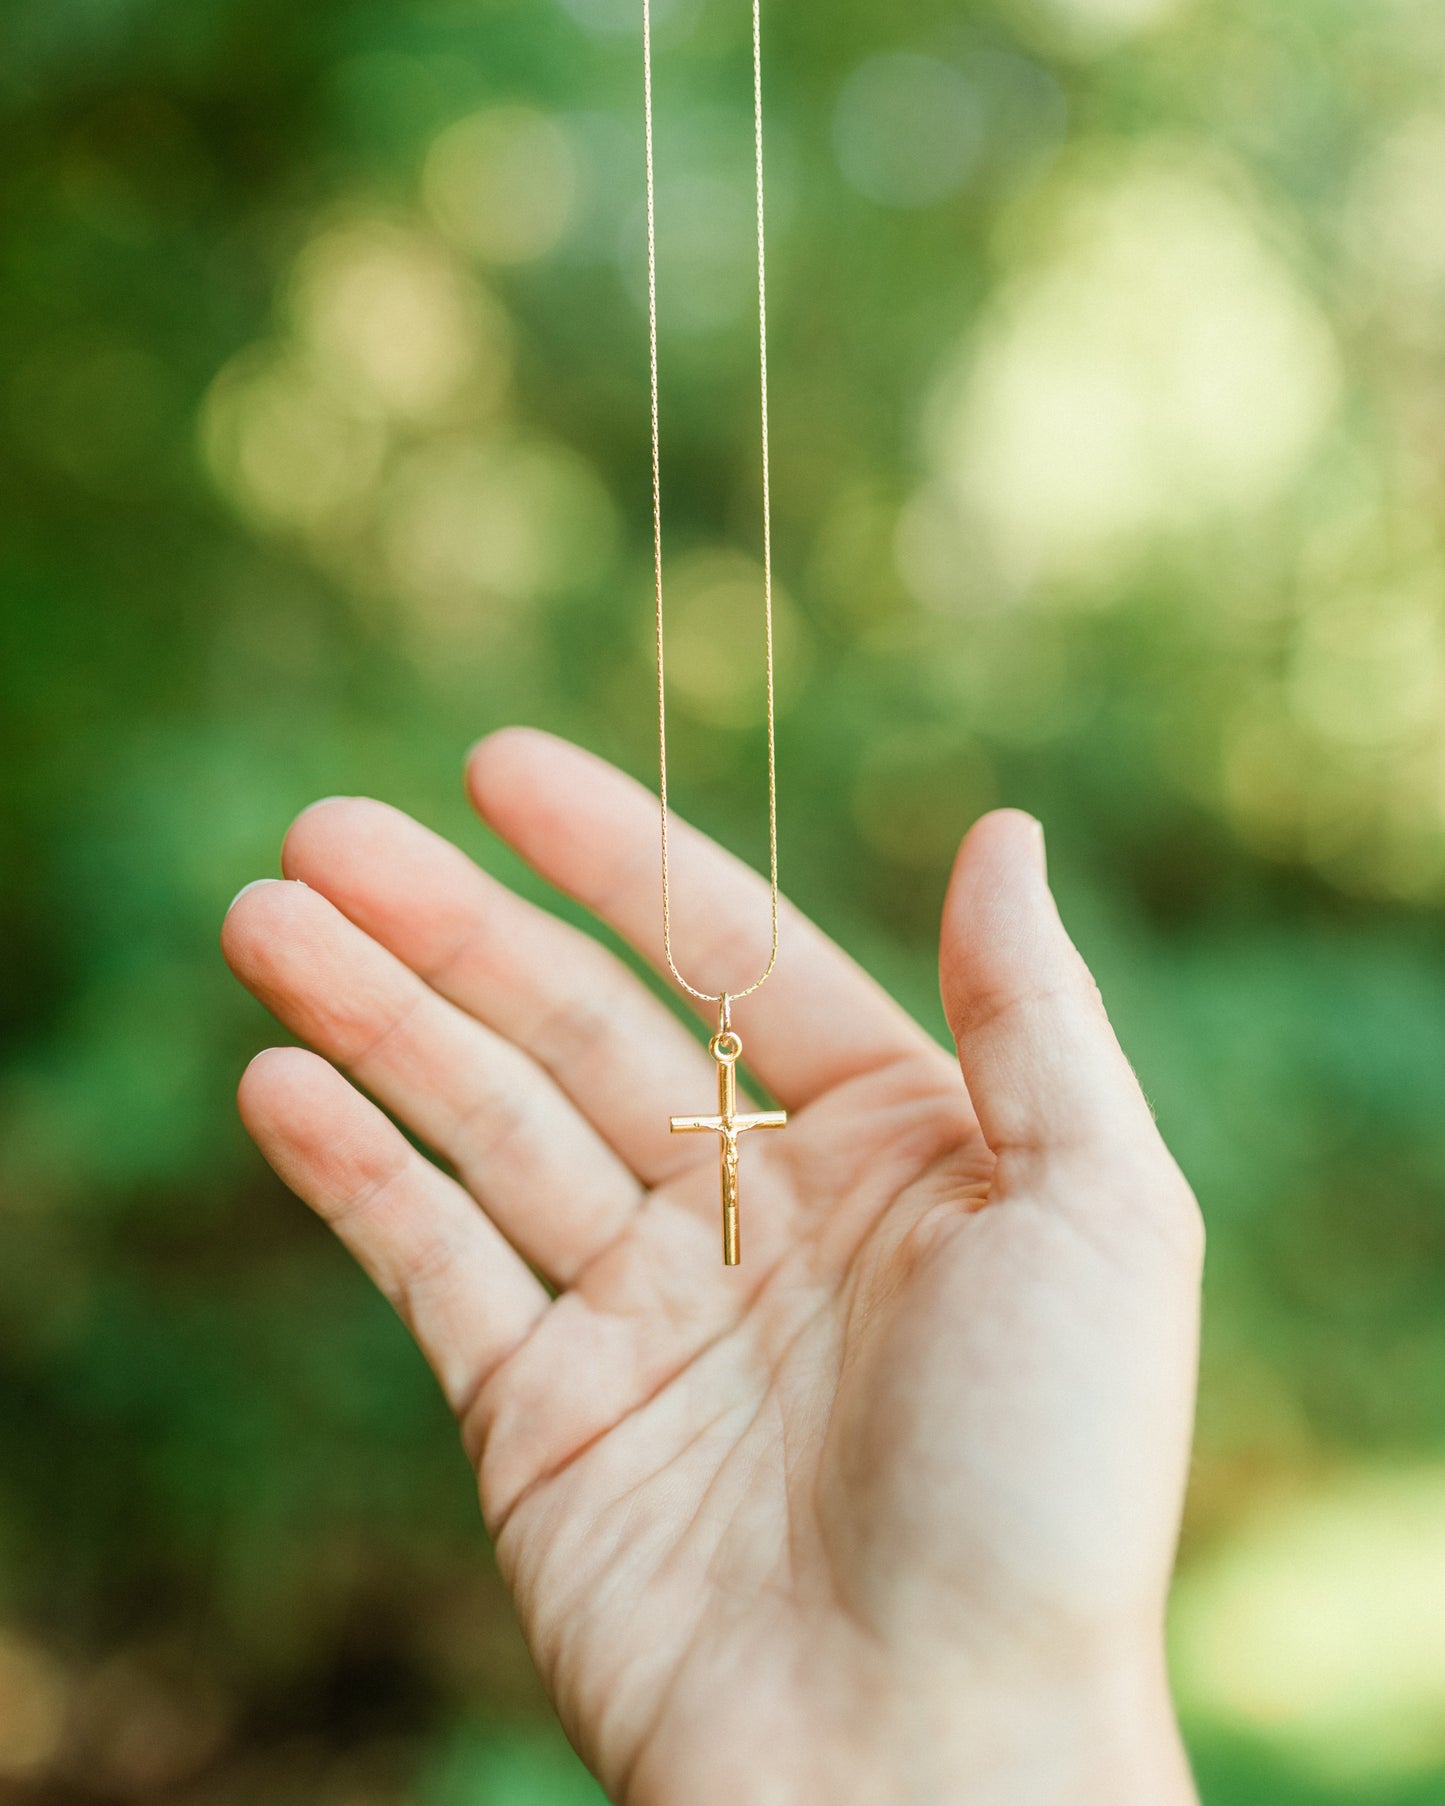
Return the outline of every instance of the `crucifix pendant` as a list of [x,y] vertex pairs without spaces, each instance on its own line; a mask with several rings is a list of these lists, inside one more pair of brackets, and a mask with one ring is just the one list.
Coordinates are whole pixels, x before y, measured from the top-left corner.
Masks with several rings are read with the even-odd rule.
[[739,1135],[751,1129],[781,1129],[787,1124],[787,1112],[775,1111],[739,1115],[736,1108],[736,1065],[742,1050],[741,1040],[730,1026],[729,998],[725,993],[719,1004],[719,1026],[708,1047],[718,1066],[718,1113],[713,1116],[675,1116],[670,1119],[672,1133],[709,1131],[719,1134],[723,1256],[725,1266],[737,1266],[740,1260],[739,1191]]

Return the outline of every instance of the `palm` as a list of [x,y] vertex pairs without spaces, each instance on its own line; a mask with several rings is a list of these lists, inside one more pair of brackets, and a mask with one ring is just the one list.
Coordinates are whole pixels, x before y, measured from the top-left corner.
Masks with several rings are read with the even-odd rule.
[[[964,945],[944,967],[976,1017],[972,1100],[957,1066],[812,930],[790,918],[778,980],[738,1020],[762,1079],[793,1110],[788,1133],[744,1144],[744,1266],[720,1265],[716,1146],[665,1134],[667,1113],[709,1108],[712,1062],[607,955],[487,882],[419,829],[375,804],[341,804],[301,818],[286,863],[311,888],[275,886],[228,920],[228,955],[285,1021],[356,1075],[451,1159],[490,1219],[321,1063],[288,1051],[256,1063],[242,1092],[247,1121],[282,1174],[334,1221],[408,1318],[458,1411],[502,1564],[540,1668],[574,1740],[617,1797],[659,1799],[682,1773],[696,1802],[732,1791],[750,1740],[766,1737],[784,1771],[817,1768],[809,1749],[848,1750],[836,1720],[878,1664],[946,1664],[979,1693],[1039,1618],[1066,1637],[1162,1610],[1187,1447],[1193,1337],[1194,1231],[1179,1182],[1136,1099],[1118,1096],[1122,1064],[1090,1002],[1049,967],[1016,970]],[[651,926],[635,853],[653,823],[632,794],[590,765],[541,794],[556,747],[525,737],[476,780],[488,817],[536,863],[646,948]],[[684,845],[718,912],[696,958],[737,969],[733,913],[753,902],[749,881],[701,841]],[[1063,1001],[1037,1071],[1007,1085],[1031,1017]],[[467,1023],[496,1069],[488,1082],[465,1077]],[[964,880],[956,907],[982,920],[999,902]],[[549,1300],[492,1224],[559,1288]],[[1059,1089],[1055,1135],[1032,1120],[1049,1090]],[[1119,1236],[1142,1186],[1158,1207]],[[1112,1160],[1081,1129],[1114,1131]]]

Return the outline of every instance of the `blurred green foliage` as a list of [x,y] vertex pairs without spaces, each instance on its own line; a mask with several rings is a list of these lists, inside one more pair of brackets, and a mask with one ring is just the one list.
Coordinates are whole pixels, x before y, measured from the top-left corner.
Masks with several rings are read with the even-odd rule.
[[[317,1226],[268,1178],[233,1120],[233,1079],[271,1029],[220,969],[214,932],[233,890],[269,870],[290,815],[320,793],[383,794],[531,887],[466,817],[455,774],[470,739],[517,718],[554,726],[648,776],[652,754],[637,21],[622,0],[339,0],[311,10],[268,0],[15,0],[0,26],[0,745],[4,745],[0,1129],[0,1800],[556,1806],[594,1796],[549,1720],[494,1575],[447,1419],[403,1333]],[[1445,396],[1445,14],[1429,0],[1355,7],[1121,0],[846,1],[767,13],[783,872],[788,889],[937,1028],[932,939],[949,854],[972,815],[1005,799],[1044,817],[1058,891],[1211,1224],[1205,1371],[1179,1640],[1180,1687],[1208,1799],[1222,1806],[1421,1806],[1445,1794],[1445,1577],[1417,1523],[1445,1456],[1445,626],[1439,430]],[[746,19],[717,0],[672,0],[657,25],[665,462],[681,804],[744,853],[762,852],[756,649],[744,611],[758,557]],[[1294,1577],[1280,1552],[1314,1511],[1329,1559]]]

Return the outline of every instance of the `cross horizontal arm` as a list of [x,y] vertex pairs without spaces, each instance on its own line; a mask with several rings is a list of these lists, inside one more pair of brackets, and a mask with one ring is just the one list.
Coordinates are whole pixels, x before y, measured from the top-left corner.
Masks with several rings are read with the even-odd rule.
[[670,1122],[672,1133],[706,1131],[721,1133],[736,1133],[752,1129],[779,1129],[787,1126],[787,1114],[780,1111],[739,1115],[728,1118],[717,1116],[671,1117]]

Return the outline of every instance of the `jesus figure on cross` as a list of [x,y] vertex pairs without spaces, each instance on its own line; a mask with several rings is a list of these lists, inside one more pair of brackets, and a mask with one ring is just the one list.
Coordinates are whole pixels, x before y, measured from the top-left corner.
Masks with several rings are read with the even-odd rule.
[[711,1116],[675,1116],[670,1119],[672,1133],[709,1131],[719,1133],[720,1168],[722,1203],[723,1258],[725,1266],[738,1266],[740,1258],[739,1193],[739,1134],[752,1129],[779,1129],[787,1126],[787,1112],[778,1111],[738,1114],[736,1107],[736,1065],[741,1052],[741,1040],[729,1027],[713,1036],[708,1047],[718,1065],[718,1114]]

